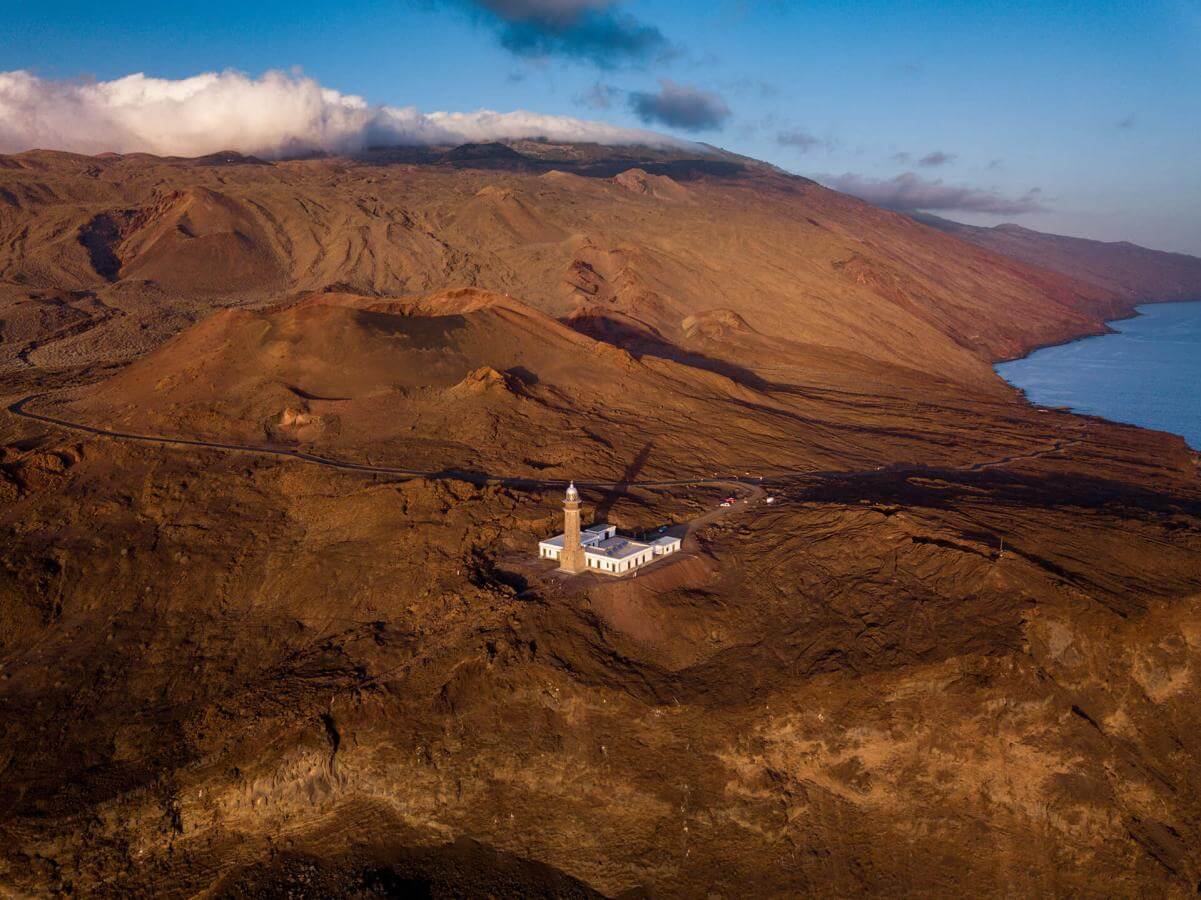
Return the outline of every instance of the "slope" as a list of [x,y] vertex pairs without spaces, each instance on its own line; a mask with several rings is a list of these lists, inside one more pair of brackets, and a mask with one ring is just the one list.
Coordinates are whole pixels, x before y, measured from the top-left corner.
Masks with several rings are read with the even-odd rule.
[[923,223],[977,245],[1026,263],[1096,284],[1132,300],[1191,300],[1201,298],[1201,258],[1181,254],[1153,250],[1124,241],[1106,242],[1040,232],[1012,224],[983,227],[964,224],[927,214],[918,214],[913,217]]

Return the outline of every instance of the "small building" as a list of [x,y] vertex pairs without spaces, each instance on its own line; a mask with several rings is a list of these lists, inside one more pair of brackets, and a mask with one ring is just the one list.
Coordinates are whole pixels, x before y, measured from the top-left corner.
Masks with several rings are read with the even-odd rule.
[[641,541],[617,534],[615,526],[604,524],[595,524],[583,529],[579,524],[579,495],[572,482],[565,495],[565,532],[539,542],[539,557],[560,561],[560,570],[575,573],[592,571],[613,575],[622,575],[648,564],[658,557],[678,552],[682,546],[681,538],[671,535],[661,535],[650,541]]

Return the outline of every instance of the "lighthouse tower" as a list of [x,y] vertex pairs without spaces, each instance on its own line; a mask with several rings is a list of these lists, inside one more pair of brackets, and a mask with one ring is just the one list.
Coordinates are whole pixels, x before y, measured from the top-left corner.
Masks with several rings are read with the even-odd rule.
[[564,543],[560,558],[560,570],[574,575],[586,570],[586,562],[580,536],[581,529],[580,520],[580,496],[572,481],[566,492],[564,504]]

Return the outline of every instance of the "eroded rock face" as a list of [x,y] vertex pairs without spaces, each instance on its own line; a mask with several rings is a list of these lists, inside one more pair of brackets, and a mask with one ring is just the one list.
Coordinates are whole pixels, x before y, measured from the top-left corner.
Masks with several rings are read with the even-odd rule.
[[634,193],[672,202],[686,202],[691,198],[688,190],[669,176],[665,175],[652,175],[640,168],[634,168],[625,171],[614,177],[614,182]]
[[267,437],[278,441],[311,443],[325,440],[337,434],[340,427],[340,418],[335,414],[318,415],[304,409],[289,406],[284,408],[279,415],[268,420],[263,428]]

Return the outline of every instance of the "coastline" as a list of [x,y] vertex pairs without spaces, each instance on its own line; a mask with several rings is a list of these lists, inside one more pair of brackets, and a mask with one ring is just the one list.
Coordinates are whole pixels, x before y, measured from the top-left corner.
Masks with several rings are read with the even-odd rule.
[[1116,323],[1131,320],[1146,314],[1142,311],[1144,307],[1182,304],[1201,303],[1201,296],[1189,300],[1173,299],[1140,299],[1132,302],[1125,314],[1103,320],[1097,330],[1078,333],[1072,336],[1033,345],[1016,355],[994,358],[990,362],[994,369],[1000,365],[1025,359],[1041,350],[1068,345],[1084,339],[1118,333],[1112,326]]
[[1123,331],[1112,326],[1147,316],[1149,307],[1201,305],[1201,298],[1189,300],[1142,301],[1132,308],[1130,314],[1105,321],[1105,331],[1083,334],[1069,340],[1046,344],[1032,349],[1020,356],[994,361],[992,367],[997,376],[1010,388],[1020,394],[1026,403],[1036,408],[1065,410],[1075,415],[1095,418],[1107,422],[1171,435],[1180,439],[1194,452],[1201,453],[1201,435],[1195,434],[1188,428],[1187,423],[1176,428],[1168,427],[1159,422],[1135,421],[1125,418],[1115,418],[1112,411],[1102,411],[1097,408],[1095,401],[1086,397],[1079,397],[1063,403],[1042,402],[1031,396],[1030,387],[1024,387],[1005,373],[1005,369],[1013,364],[1030,360],[1038,354],[1094,339],[1120,335]]

